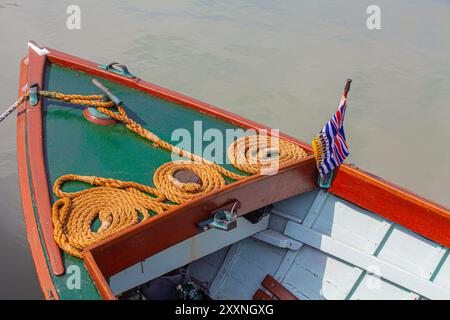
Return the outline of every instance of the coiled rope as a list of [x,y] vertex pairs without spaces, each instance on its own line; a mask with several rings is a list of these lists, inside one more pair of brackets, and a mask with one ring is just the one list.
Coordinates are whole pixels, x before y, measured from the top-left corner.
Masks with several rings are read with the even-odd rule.
[[[158,214],[174,206],[163,202],[168,199],[176,203],[183,203],[201,195],[221,188],[226,184],[222,175],[238,181],[247,176],[234,173],[202,157],[179,148],[165,141],[130,118],[122,107],[104,99],[103,95],[70,95],[57,92],[39,91],[41,96],[69,103],[94,107],[104,114],[122,123],[130,130],[150,141],[155,145],[192,161],[177,161],[166,163],[157,169],[153,178],[156,189],[136,183],[90,176],[65,175],[55,180],[53,193],[60,198],[54,204],[52,210],[52,218],[54,226],[54,238],[62,250],[74,256],[82,258],[82,250],[90,245],[139,222],[141,214],[143,221],[150,216],[149,210]],[[261,138],[255,135],[240,138],[228,147],[227,154],[233,165],[240,170],[251,174],[255,174],[270,167],[275,161],[279,161],[278,166],[307,157],[306,151],[296,145],[281,139]],[[72,193],[62,192],[62,185],[69,181],[81,181],[97,187]],[[181,181],[176,178],[177,172],[184,170],[192,171],[199,179],[195,181]],[[4,113],[10,114],[15,108],[28,98],[28,93],[20,99]],[[98,219],[102,225],[94,232],[92,225]],[[110,109],[116,107],[117,112]]]
[[252,135],[242,137],[230,144],[227,150],[227,155],[233,166],[247,173],[255,174],[263,171],[264,170],[277,170],[280,166],[305,158],[308,154],[300,147],[287,141],[280,139],[275,139],[269,136],[263,135]]
[[[54,239],[62,250],[75,257],[82,258],[83,249],[120,231],[150,217],[150,211],[159,214],[173,206],[162,202],[166,199],[157,189],[133,182],[125,182],[118,180],[101,178],[93,176],[83,176],[68,174],[58,178],[54,184],[53,191],[60,199],[55,202],[52,209],[52,219],[54,227]],[[69,181],[80,181],[97,187],[71,193],[62,191],[62,186]],[[93,224],[98,219],[101,224],[98,230],[93,231]]]
[[[170,200],[177,203],[183,203],[193,199],[203,194],[222,188],[225,184],[224,178],[215,170],[211,167],[204,164],[194,163],[187,161],[176,161],[166,163],[159,167],[154,174],[153,180],[156,188]],[[193,181],[185,182],[179,181],[175,176],[177,172],[183,171],[186,170],[193,172],[196,176]]]

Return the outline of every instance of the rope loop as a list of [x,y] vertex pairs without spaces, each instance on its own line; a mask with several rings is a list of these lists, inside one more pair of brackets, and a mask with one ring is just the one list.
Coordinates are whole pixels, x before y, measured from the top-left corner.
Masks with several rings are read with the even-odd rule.
[[75,181],[81,182],[95,186],[114,188],[121,189],[134,189],[141,192],[155,196],[154,201],[162,202],[165,201],[164,195],[156,189],[145,185],[134,182],[117,180],[115,179],[105,178],[93,176],[84,176],[73,174],[67,174],[58,178],[55,182],[53,187],[53,191],[56,196],[60,198],[66,197],[69,198],[74,198],[89,191],[90,189],[85,189],[80,191],[74,192],[65,192],[61,189],[66,182]]
[[278,167],[301,159],[307,157],[307,153],[300,147],[288,141],[275,137],[256,135],[249,136],[245,136],[238,139],[227,148],[227,155],[233,166],[245,172],[253,174],[259,173],[263,170],[269,170],[274,167],[278,168]]
[[[69,174],[58,178],[54,184],[54,192],[60,199],[55,202],[52,209],[52,220],[54,228],[54,238],[62,250],[75,257],[82,258],[83,249],[141,221],[149,218],[153,213],[160,214],[174,206],[162,202],[166,199],[156,189],[133,182],[125,182],[118,180],[101,178],[93,176],[81,176]],[[69,181],[77,181],[95,185],[96,187],[77,192],[69,193],[61,190],[63,184]],[[94,227],[97,220],[100,226],[96,231]],[[154,194],[156,198],[147,195],[147,193]]]
[[[222,188],[225,184],[224,178],[215,170],[206,164],[189,162],[190,161],[175,161],[166,163],[159,167],[154,174],[153,181],[157,189],[163,193],[166,198],[175,203],[184,203],[205,194]],[[195,182],[183,183],[173,176],[180,170],[188,170],[198,177],[199,181]]]

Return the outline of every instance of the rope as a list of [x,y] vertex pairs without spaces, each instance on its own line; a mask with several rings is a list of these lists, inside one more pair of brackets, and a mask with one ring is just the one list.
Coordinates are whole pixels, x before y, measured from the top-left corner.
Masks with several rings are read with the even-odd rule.
[[112,101],[103,101],[104,97],[103,95],[89,95],[69,94],[65,94],[57,92],[49,91],[39,91],[39,95],[52,99],[62,101],[73,104],[84,105],[95,107],[101,107],[106,108],[115,106]]
[[[95,107],[101,107],[106,108],[114,106],[114,103],[111,101],[103,101],[104,95],[84,95],[72,94],[70,95],[57,92],[47,91],[39,91],[39,95],[52,99],[58,100],[74,104],[85,105]],[[26,93],[17,99],[15,103],[5,110],[0,116],[0,123],[3,121],[25,101],[29,99],[29,93]]]
[[[62,250],[81,259],[83,249],[137,223],[150,217],[149,211],[159,214],[174,206],[163,202],[168,199],[176,203],[183,203],[209,192],[222,188],[225,184],[223,175],[235,180],[243,180],[246,176],[234,173],[210,161],[168,143],[130,118],[122,107],[104,99],[103,95],[70,95],[57,92],[39,91],[40,96],[70,103],[95,107],[104,114],[122,123],[130,130],[160,147],[194,161],[177,161],[164,164],[157,169],[154,175],[154,184],[157,189],[136,183],[90,176],[82,176],[70,174],[62,176],[56,180],[53,189],[55,195],[60,198],[54,204],[52,210],[52,219],[54,227],[54,238]],[[242,137],[230,145],[227,151],[228,156],[234,166],[242,171],[253,174],[267,168],[276,160],[281,165],[307,157],[306,152],[301,148],[287,141],[276,139],[277,143],[273,145],[270,137],[265,141],[261,141],[260,136]],[[71,193],[62,191],[63,184],[69,181],[80,181],[97,187]],[[198,181],[182,182],[174,177],[179,170],[189,170],[198,177]],[[28,93],[20,98],[0,116],[0,122],[28,98]],[[102,225],[95,232],[92,228],[93,223],[98,219]],[[111,110],[114,105],[118,113]]]
[[[101,178],[93,176],[83,176],[68,174],[57,179],[54,184],[53,191],[60,199],[55,202],[52,209],[52,219],[54,227],[54,239],[62,250],[75,257],[82,258],[83,249],[108,237],[113,234],[138,223],[142,215],[142,221],[150,217],[149,210],[158,214],[174,206],[162,202],[166,199],[158,190],[147,186],[132,182],[125,182],[118,180]],[[69,181],[80,181],[97,187],[71,193],[62,191],[63,184]],[[92,231],[92,225],[98,219],[101,225],[97,231]]]
[[27,100],[29,96],[28,92],[17,99],[15,103],[5,110],[0,116],[0,123],[4,120],[26,100]]
[[[104,95],[92,95],[64,94],[59,92],[45,91],[38,91],[41,96],[74,104],[84,105],[95,107],[101,112],[116,120],[121,122],[130,130],[138,134],[142,137],[154,143],[155,146],[163,148],[171,152],[189,159],[195,163],[204,164],[212,168],[221,174],[235,180],[242,180],[247,176],[234,173],[215,163],[177,147],[161,139],[156,135],[143,127],[129,117],[124,109],[120,106],[116,106],[118,113],[108,109],[114,106],[113,101],[104,101]],[[279,164],[281,165],[298,160],[307,156],[305,151],[296,145],[279,138],[279,151],[274,146],[270,146],[270,137],[267,138],[269,148],[263,148],[259,151],[259,139],[257,135],[252,138],[248,138],[248,147],[246,137],[240,138],[228,147],[228,156],[234,166],[242,171],[253,174],[260,172],[277,158],[267,156],[268,151],[275,151],[279,153]],[[13,111],[24,101],[28,98],[28,93],[17,100],[15,104],[6,110],[0,117],[0,122],[5,118],[1,118],[4,114],[8,115]]]
[[[170,200],[177,203],[184,203],[206,193],[222,188],[225,184],[223,177],[218,172],[208,165],[196,163],[192,163],[188,161],[175,161],[166,163],[159,167],[154,174],[153,181],[156,188]],[[186,183],[181,182],[174,177],[175,173],[183,170],[191,170],[199,179],[199,181]]]
[[[243,171],[253,174],[255,174],[264,170],[278,169],[278,166],[284,165],[301,159],[307,157],[307,153],[300,147],[287,141],[280,139],[274,139],[268,136],[251,135],[253,136],[245,136],[234,141],[227,149],[227,156],[235,167]],[[267,139],[264,141],[264,136]]]
[[103,113],[118,121],[122,122],[127,128],[143,137],[144,138],[154,143],[155,146],[160,147],[180,156],[182,156],[189,159],[195,163],[204,164],[211,167],[218,172],[234,180],[240,180],[245,178],[246,176],[237,174],[226,169],[200,156],[196,155],[184,150],[177,147],[161,139],[156,135],[143,127],[130,118],[129,118],[124,109],[120,106],[116,106],[118,113],[116,113],[109,109],[100,107],[99,106],[98,110]]

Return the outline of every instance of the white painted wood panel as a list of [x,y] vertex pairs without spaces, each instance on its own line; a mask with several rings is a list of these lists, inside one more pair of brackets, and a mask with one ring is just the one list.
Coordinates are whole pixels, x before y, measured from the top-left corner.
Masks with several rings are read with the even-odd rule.
[[283,257],[285,249],[279,248],[253,238],[248,238],[237,244],[233,245],[226,257],[225,266],[219,272],[211,285],[210,292],[211,297],[215,299],[251,299],[253,295],[260,286],[262,281],[267,274],[274,274]]
[[361,269],[355,267],[309,246],[304,245],[301,249],[290,269],[283,281],[283,285],[293,293],[298,296],[304,296],[310,299],[328,299],[330,300],[343,299],[347,296],[361,273]]
[[448,254],[449,249],[447,247],[447,251],[445,255],[441,265],[437,267],[440,269],[438,269],[433,281],[435,283],[443,286],[450,289],[450,263],[449,252]]
[[353,205],[334,196],[329,196],[326,201],[318,217],[311,228],[332,238],[368,253],[373,253],[382,241],[391,224],[381,217]]
[[350,298],[352,300],[417,300],[419,296],[394,284],[390,283],[379,277],[369,274],[365,274],[363,279],[358,285],[353,293]]
[[415,233],[400,226],[396,225],[387,240],[384,244],[378,255],[379,258],[404,270],[420,276],[426,279],[430,279],[443,256],[445,252],[445,248],[438,244]]
[[371,270],[374,274],[378,275],[387,280],[395,283],[427,298],[434,299],[450,299],[450,290],[402,269],[397,266],[347,245],[315,231],[293,222],[288,222],[286,229],[285,234],[292,237],[297,240],[349,263],[365,270]]
[[256,224],[252,224],[244,218],[238,218],[237,224],[237,228],[228,232],[216,229],[212,229],[202,232],[195,236],[154,255],[147,259],[113,276],[109,280],[110,287],[115,295],[119,294],[162,275],[166,273],[212,253],[240,240],[244,239],[258,232],[266,229],[268,225],[269,217],[268,215]]
[[294,216],[303,220],[306,215],[318,192],[317,190],[308,192],[298,196],[293,197],[283,201],[278,202],[273,205],[274,209],[288,214]]

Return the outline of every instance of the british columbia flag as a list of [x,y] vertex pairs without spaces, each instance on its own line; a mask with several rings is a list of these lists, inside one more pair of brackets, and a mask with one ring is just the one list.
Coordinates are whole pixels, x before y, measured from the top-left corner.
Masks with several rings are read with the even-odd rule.
[[343,125],[347,103],[346,91],[340,101],[339,107],[337,111],[330,121],[328,121],[319,134],[313,139],[312,143],[318,169],[322,177],[336,168],[346,159],[349,154],[348,146],[347,145]]

